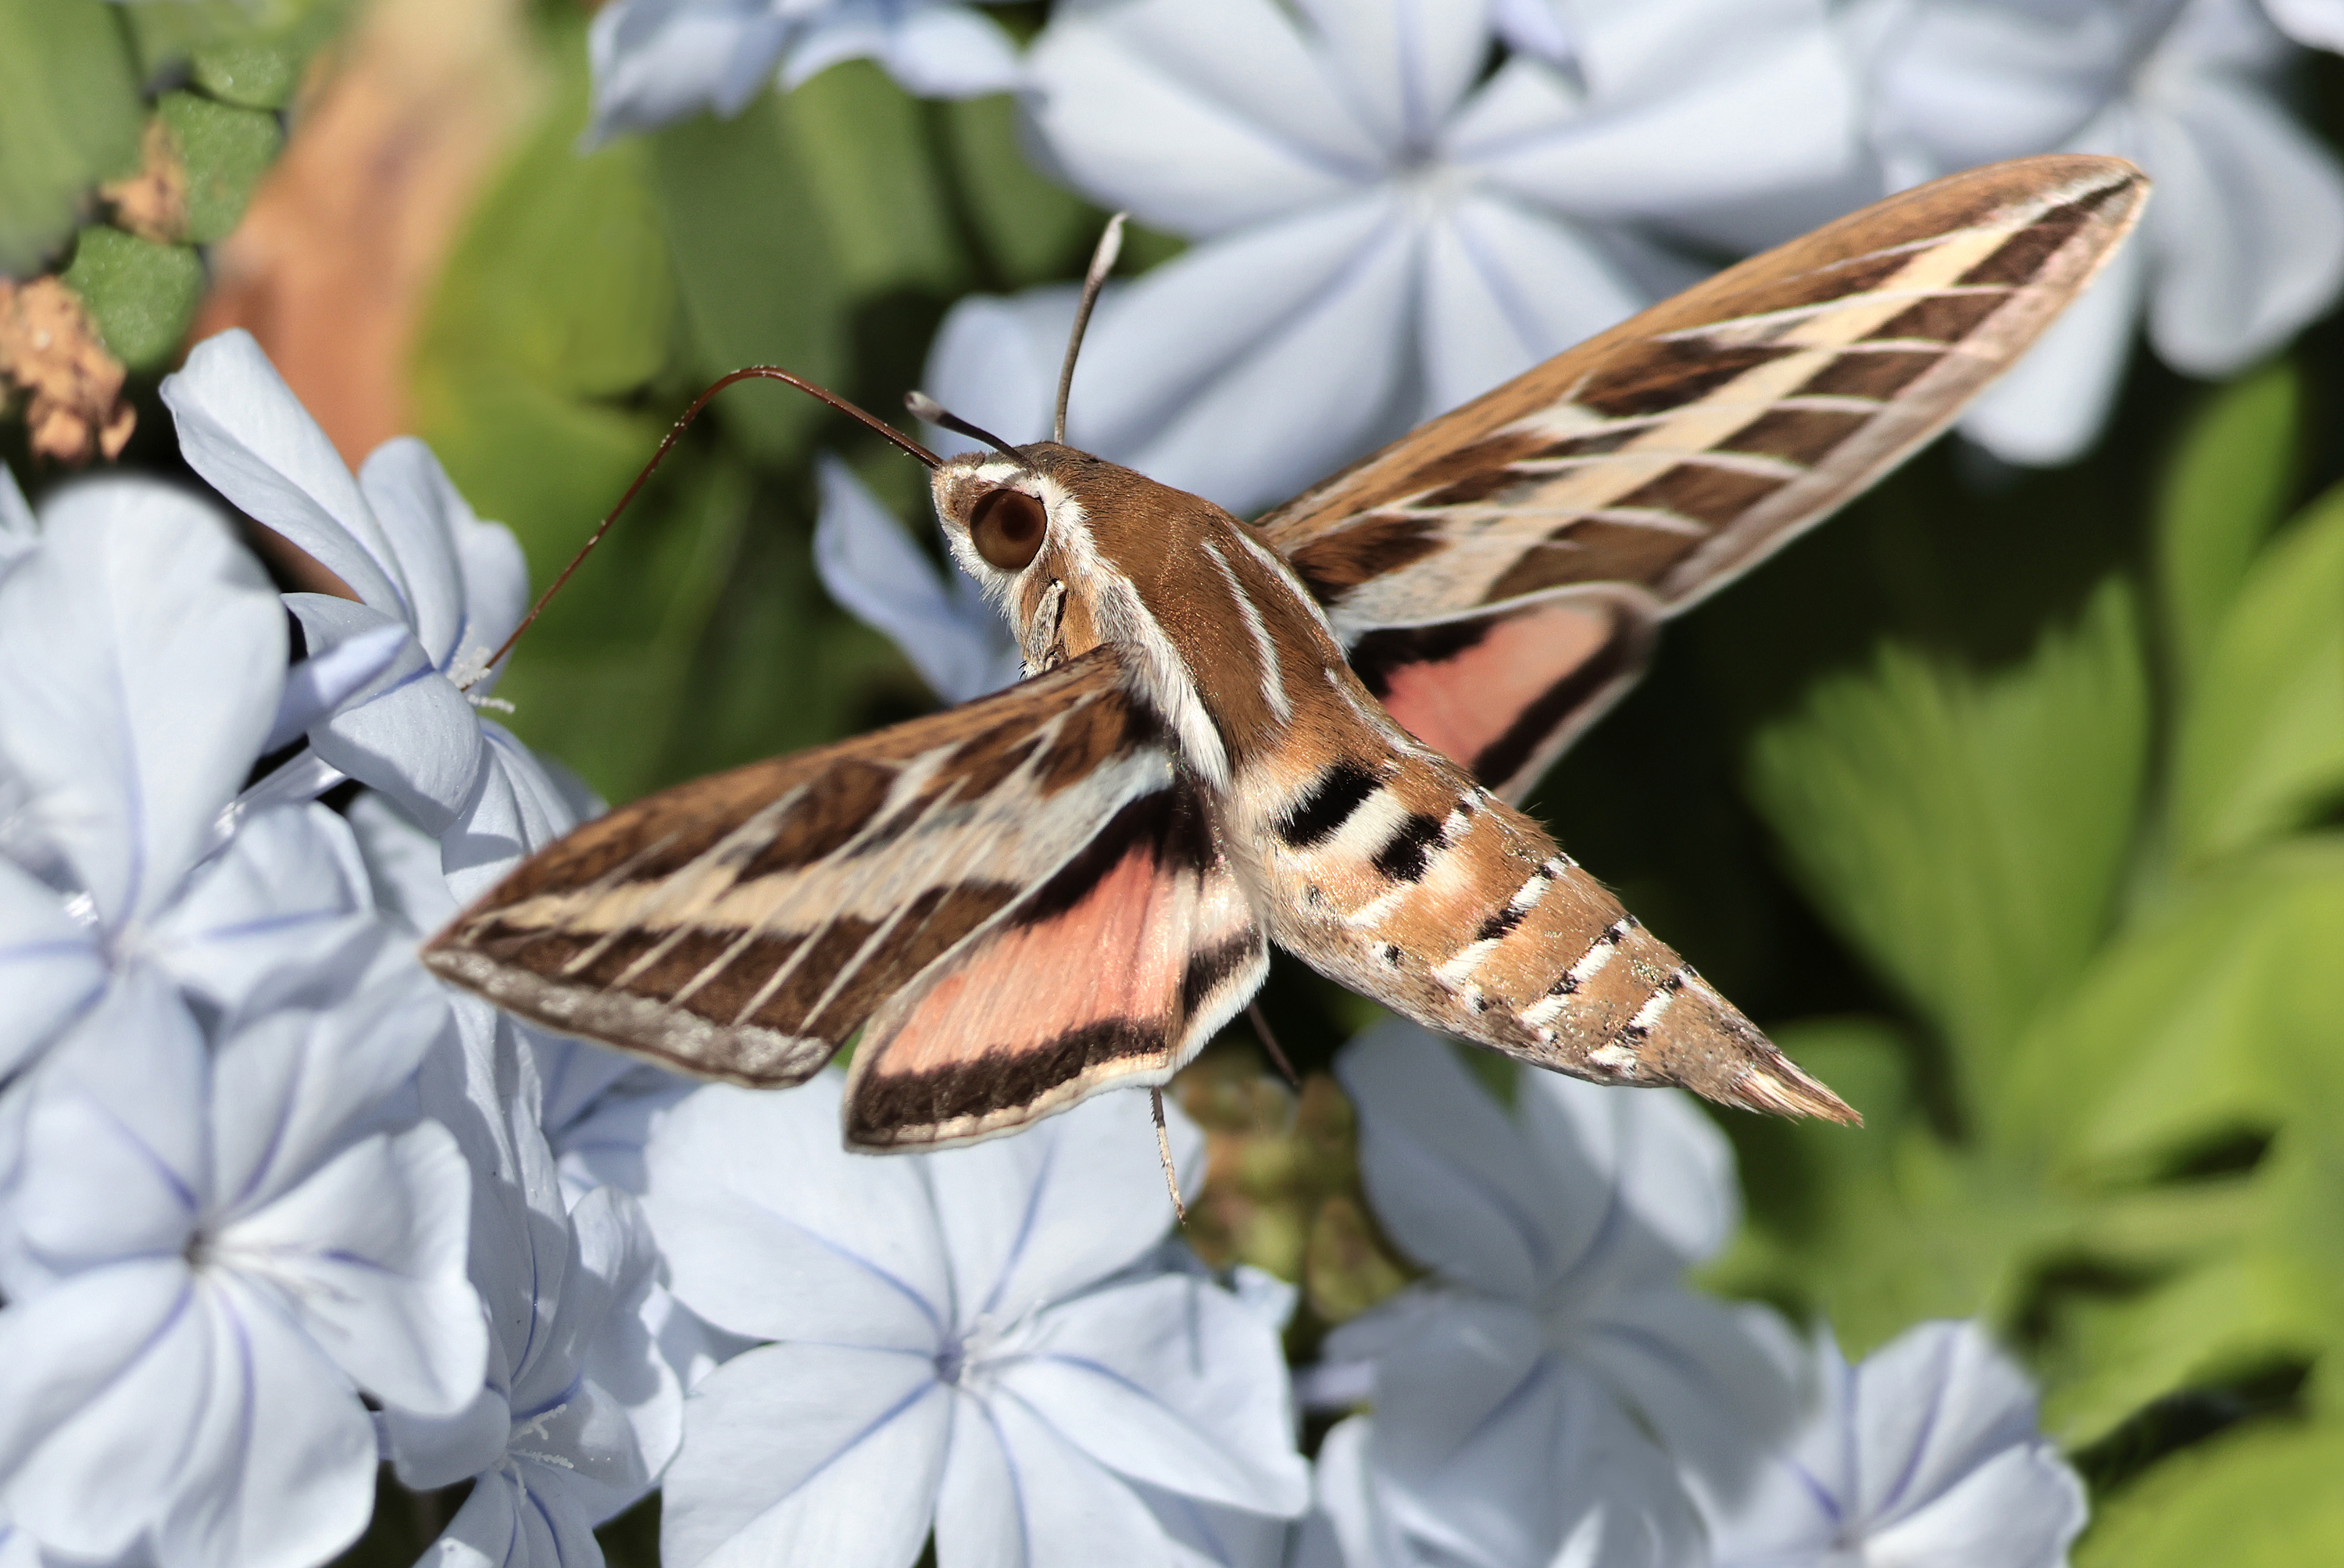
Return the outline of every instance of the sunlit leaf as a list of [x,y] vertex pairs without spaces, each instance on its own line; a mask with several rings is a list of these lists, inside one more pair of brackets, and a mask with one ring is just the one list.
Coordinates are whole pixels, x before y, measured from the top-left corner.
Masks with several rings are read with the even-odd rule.
[[2331,491],[2256,560],[2216,627],[2184,703],[2175,738],[2171,817],[2175,854],[2186,865],[2237,850],[2298,826],[2344,789],[2344,489]]
[[2004,1082],[1997,1120],[2014,1142],[2037,1143],[2072,1170],[2117,1176],[2146,1173],[2215,1137],[2283,1121],[2297,1104],[2290,1062],[2333,1043],[2334,1020],[2344,1016],[2344,841],[2325,837],[2295,845],[2201,882],[2142,920],[2099,959],[2072,997],[2030,1029]]
[[2238,1430],[2169,1458],[2104,1509],[2074,1553],[2078,1568],[2300,1568],[2305,1564],[2344,1561],[2344,1423],[2299,1424],[2274,1421]]
[[1750,757],[1753,794],[1828,920],[1946,1035],[1973,1086],[1998,1072],[2003,1053],[2034,1008],[2080,969],[2103,931],[2133,824],[2147,734],[2147,695],[2130,593],[2112,582],[2096,594],[2076,628],[2048,633],[2023,665],[1978,676],[1899,646],[1884,647],[1871,671],[1820,682],[1800,713],[1761,732]]
[[2293,365],[2282,361],[2226,387],[2212,398],[2187,431],[2157,499],[2154,534],[2160,602],[2175,673],[2186,687],[2198,675],[2225,612],[2240,587],[2263,541],[2284,515],[2292,484],[2300,392]]
[[28,274],[72,233],[78,202],[101,180],[127,174],[137,168],[144,112],[130,54],[120,30],[120,8],[95,0],[0,0],[0,273]]

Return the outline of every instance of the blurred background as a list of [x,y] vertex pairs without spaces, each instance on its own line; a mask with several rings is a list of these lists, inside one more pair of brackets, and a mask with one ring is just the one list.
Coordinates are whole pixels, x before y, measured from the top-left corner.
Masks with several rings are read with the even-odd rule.
[[[1645,296],[1934,169],[2070,145],[2086,126],[2115,125],[2161,184],[2133,307],[2102,329],[2105,387],[2051,384],[2073,436],[2021,410],[1939,442],[1840,517],[1671,628],[1652,674],[1553,772],[1532,808],[1645,919],[1867,1118],[1860,1132],[1719,1116],[1741,1155],[1746,1223],[1707,1285],[1833,1323],[1852,1359],[1925,1317],[1985,1315],[2042,1381],[2045,1419],[2095,1493],[2080,1563],[2311,1562],[2344,1543],[2344,577],[2342,229],[2330,238],[2344,77],[2313,4],[2226,8],[2227,37],[2177,60],[2214,5],[1814,5],[1849,71],[1848,157],[1775,203],[1778,235],[1712,202],[1698,223],[1595,201],[1585,230]],[[784,92],[758,82],[729,117],[692,104],[654,126],[596,95],[588,62],[594,6],[571,0],[0,0],[0,456],[32,497],[108,462],[184,475],[156,384],[197,338],[248,327],[352,464],[394,433],[425,437],[479,513],[511,525],[549,582],[707,380],[748,363],[783,364],[898,422],[906,388],[1032,373],[974,328],[946,365],[938,336],[958,305],[1076,279],[1116,193],[1038,117],[1041,87],[924,97],[869,57],[830,63]],[[527,640],[500,688],[513,729],[613,799],[924,712],[938,701],[906,654],[832,600],[815,568],[819,458],[834,452],[939,561],[921,472],[852,422],[781,388],[728,390]],[[1359,1200],[1348,1110],[1325,1066],[1374,1010],[1281,957],[1262,1007],[1304,1081],[1290,1090],[1240,1025],[1180,1080],[1178,1096],[1213,1136],[1212,1172],[1191,1236],[1210,1259],[1252,1261],[1305,1287],[1293,1355],[1413,1276]],[[1544,48],[1599,107],[1610,67],[1594,21],[1583,36],[1494,32],[1477,81]],[[1118,274],[1139,280],[1227,240],[1142,201]],[[1349,388],[1292,372],[1268,405],[1308,451]],[[400,1498],[354,1560],[409,1562],[449,1503]],[[982,13],[1020,47],[1113,5],[1013,4]],[[2089,100],[2064,124],[2027,121],[2021,99],[2052,76]],[[649,1562],[655,1533],[633,1515],[608,1533],[614,1562]],[[2124,35],[2100,63],[2088,22]]]

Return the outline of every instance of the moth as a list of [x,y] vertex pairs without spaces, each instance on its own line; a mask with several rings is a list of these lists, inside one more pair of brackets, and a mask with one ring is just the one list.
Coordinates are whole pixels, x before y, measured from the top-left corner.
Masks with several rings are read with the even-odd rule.
[[1912,189],[1729,269],[1425,425],[1253,523],[1064,443],[1065,377],[1056,440],[979,451],[943,460],[889,432],[925,462],[948,547],[1013,622],[1028,677],[997,693],[862,737],[699,780],[611,811],[522,864],[427,945],[429,966],[520,1017],[707,1077],[768,1087],[802,1082],[856,1037],[843,1120],[849,1146],[875,1150],[958,1144],[1012,1130],[1113,1086],[1162,1086],[1246,1005],[1265,978],[1271,945],[1427,1027],[1601,1084],[1675,1085],[1754,1111],[1854,1119],[1516,804],[1561,749],[1638,677],[1660,626],[1814,525],[1943,427],[2074,298],[2137,219],[2148,189],[2140,171],[2115,158],[2057,155],[1990,166]]

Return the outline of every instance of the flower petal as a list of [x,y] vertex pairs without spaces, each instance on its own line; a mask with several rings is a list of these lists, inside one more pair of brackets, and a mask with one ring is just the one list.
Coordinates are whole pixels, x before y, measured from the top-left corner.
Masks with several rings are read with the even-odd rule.
[[429,1123],[393,1137],[378,1135],[353,1145],[275,1202],[242,1217],[224,1230],[217,1245],[246,1272],[278,1283],[301,1327],[356,1382],[386,1404],[429,1415],[452,1413],[470,1405],[481,1383],[487,1355],[487,1333],[479,1300],[465,1270],[470,1171],[447,1128]]
[[96,998],[107,981],[106,958],[90,926],[68,916],[57,893],[4,857],[0,857],[0,994],[8,996],[7,1006],[0,1008],[0,1081],[14,1076],[25,1062]]
[[1328,57],[1323,41],[1306,35],[1281,8],[1265,0],[1141,0],[1061,14],[1036,41],[1026,64],[1040,97],[1031,112],[1050,154],[1071,182],[1105,206],[1128,208],[1145,223],[1193,236],[1213,235],[1341,198],[1384,176],[1397,149],[1383,136],[1392,106],[1372,105]]
[[799,1562],[857,1568],[909,1568],[927,1534],[954,1404],[925,1355],[827,1345],[774,1343],[749,1351],[710,1373],[686,1404],[684,1443],[664,1482],[661,1559],[672,1568]]
[[7,465],[0,461],[0,574],[38,543],[38,530],[35,515]]
[[29,1299],[66,1277],[130,1257],[179,1255],[194,1232],[211,1189],[206,1118],[207,1062],[203,1037],[183,998],[153,967],[139,964],[122,976],[15,1088],[13,1147],[0,1179],[0,1290],[11,1300]]
[[1404,1550],[1383,1509],[1369,1462],[1373,1421],[1368,1416],[1352,1416],[1334,1425],[1322,1440],[1314,1468],[1314,1509],[1300,1527],[1293,1568],[1397,1568],[1405,1562]]
[[1944,1492],[1991,1454],[2036,1439],[2035,1392],[2027,1379],[1974,1321],[1935,1321],[1918,1325],[1865,1360],[1856,1371],[1854,1437],[1861,1458],[1862,1491],[1854,1510],[1861,1518],[1884,1521],[1908,1512]]
[[308,655],[288,673],[276,719],[261,747],[264,754],[277,751],[300,738],[308,729],[384,675],[409,643],[409,633],[403,623],[387,618],[382,622],[368,628],[351,628],[351,633],[324,649],[312,645]]
[[248,332],[239,328],[217,334],[195,346],[181,369],[162,380],[161,396],[175,416],[183,456],[193,469],[238,509],[283,536],[331,572],[369,606],[413,625],[414,616],[397,557],[344,461]]
[[[1567,1264],[1578,1290],[1591,1297],[1610,1287],[1635,1289],[1675,1280],[1686,1265],[1715,1256],[1740,1225],[1740,1204],[1731,1147],[1714,1124],[1680,1091],[1622,1094],[1560,1074],[1527,1071],[1519,1077],[1514,1117],[1523,1146],[1545,1175],[1550,1205],[1561,1197],[1601,1217],[1599,1229],[1585,1237]],[[1554,1224],[1551,1234],[1569,1236],[1574,1228]]]
[[2208,71],[2192,76],[2187,92],[2173,91],[2160,114],[2143,114],[2144,160],[2159,187],[2145,224],[2158,263],[2148,308],[2150,337],[2159,355],[2179,370],[2200,377],[2227,376],[2277,349],[2334,301],[2344,280],[2344,168],[2260,89],[2224,74]]
[[194,1401],[200,1398],[200,1314],[184,1259],[166,1254],[84,1273],[35,1298],[13,1300],[0,1314],[0,1510],[55,1549],[107,1562],[121,1554],[166,1502]]
[[25,814],[65,855],[110,926],[150,915],[174,896],[187,869],[212,846],[213,819],[242,786],[275,714],[286,661],[286,627],[265,577],[210,507],[157,482],[112,478],[73,486],[45,506],[42,546],[0,582],[0,668],[9,672],[9,700],[0,706],[0,757],[26,788]]
[[926,1181],[917,1161],[850,1155],[841,1148],[837,1125],[842,1076],[832,1070],[783,1095],[712,1085],[690,1096],[661,1121],[646,1151],[651,1183],[645,1209],[670,1265],[672,1291],[686,1306],[725,1330],[757,1337],[829,1340],[935,1353],[950,1331],[952,1293]]
[[1714,243],[1751,248],[1788,238],[1834,215],[1822,204],[1858,166],[1857,85],[1818,0],[1648,0],[1628,7],[1581,7],[1573,51],[1589,89],[1583,103],[1549,66],[1524,59],[1507,66],[1444,136],[1449,152],[1512,191],[1581,217],[1657,220]]
[[412,632],[433,664],[444,671],[467,638],[466,587],[456,545],[458,530],[476,530],[481,525],[427,445],[413,437],[400,437],[381,444],[369,456],[359,473],[359,485],[407,586]]
[[153,1537],[157,1560],[201,1568],[303,1568],[330,1559],[363,1532],[374,1502],[376,1442],[369,1415],[342,1374],[265,1291],[227,1270],[210,1270],[201,1299],[203,1399],[172,1502]]
[[[382,673],[308,732],[316,754],[349,775],[381,790],[426,827],[443,832],[477,787],[482,750],[478,714],[450,681],[433,668],[423,648],[410,641]],[[331,645],[392,624],[383,612],[327,595],[291,592],[283,599],[308,635]]]
[[1428,418],[1458,405],[1623,319],[1650,300],[1580,224],[1483,194],[1460,200],[1427,237],[1420,339],[1426,384],[1422,413]]
[[604,1559],[587,1522],[566,1508],[548,1506],[530,1491],[519,1466],[502,1465],[478,1478],[460,1508],[419,1563],[443,1568],[600,1568]]
[[[1051,432],[1060,362],[1080,291],[1074,286],[1046,286],[1005,298],[977,295],[964,297],[947,314],[926,356],[923,384],[947,409],[1016,444],[1046,438]],[[975,449],[979,443],[959,433],[931,426],[925,432],[932,450],[945,454]],[[1072,400],[1076,407],[1086,405],[1093,383],[1087,353],[1078,364]],[[1102,303],[1123,293],[1125,286],[1110,281],[1101,297]]]
[[[1510,1300],[1528,1301],[1541,1286],[1558,1276],[1577,1250],[1570,1235],[1557,1236],[1556,1189],[1497,1104],[1469,1077],[1448,1045],[1416,1027],[1394,1021],[1372,1028],[1344,1049],[1335,1070],[1359,1111],[1361,1178],[1382,1226],[1399,1245],[1444,1275]],[[1581,1236],[1592,1233],[1592,1219],[1583,1214],[1563,1220]]]
[[1015,46],[998,24],[962,5],[933,3],[929,0],[835,0],[791,43],[780,69],[783,86],[793,88],[834,63],[859,57],[874,57],[905,90],[918,96],[963,98],[1015,89],[1023,78]]
[[710,107],[728,117],[734,115],[770,80],[793,24],[773,13],[766,0],[621,0],[597,14],[588,35],[594,85],[594,118],[587,138],[590,145],[621,131],[647,129]]
[[1260,225],[1189,252],[1157,268],[1103,304],[1084,350],[1086,391],[1069,415],[1075,442],[1241,513],[1298,491],[1415,420],[1420,396],[1407,372],[1418,246],[1397,198],[1374,193]]
[[951,1445],[936,1507],[935,1537],[939,1568],[1057,1568],[1076,1563],[1173,1564],[1176,1555],[1159,1523],[1131,1488],[1069,1442],[1044,1419],[1015,1399],[984,1400],[963,1397],[955,1401]]
[[1226,1291],[1193,1275],[1167,1275],[1089,1294],[1046,1310],[1032,1328],[1033,1348],[1002,1361],[1001,1384],[1070,1442],[1117,1472],[1175,1492],[1263,1513],[1292,1517],[1308,1504],[1308,1467],[1294,1449],[1294,1417],[1278,1333]]
[[[958,1322],[965,1328],[983,1317],[1002,1323],[1111,1275],[1147,1251],[1173,1222],[1146,1094],[1120,1091],[1098,1097],[1017,1136],[935,1154],[923,1161],[934,1198],[937,1229],[950,1255]],[[1203,1138],[1175,1104],[1166,1104],[1167,1128],[1177,1164],[1189,1163]]]
[[213,1189],[209,1209],[216,1216],[237,1216],[266,1205],[295,1188],[338,1153],[354,1134],[379,1124],[387,1098],[405,1085],[434,1046],[452,1034],[447,994],[400,949],[390,954],[368,984],[365,950],[352,953],[346,975],[312,976],[309,995],[285,997],[288,1005],[231,1022],[214,1050],[209,1118]]
[[2061,1568],[2088,1514],[2083,1484],[2050,1442],[2040,1440],[1996,1453],[1919,1509],[1866,1533],[1867,1554],[1872,1560],[1919,1568],[1958,1568],[1989,1563],[2012,1568]]
[[[813,544],[817,569],[831,596],[863,622],[894,640],[935,693],[947,703],[957,703],[998,689],[1019,677],[1023,660],[1000,612],[976,594],[948,592],[946,579],[855,475],[835,457],[824,453],[817,465],[823,502]],[[956,566],[944,569],[958,578]]]
[[453,822],[443,831],[441,865],[451,892],[460,903],[467,903],[498,882],[521,858],[552,842],[577,824],[577,809],[546,766],[508,730],[492,721],[474,720],[482,750],[479,775]]
[[316,973],[329,969],[362,934],[380,928],[371,908],[371,888],[349,826],[322,804],[278,806],[258,813],[241,824],[220,855],[197,869],[185,895],[150,926],[152,955],[188,992],[226,1009],[237,1007],[272,972],[297,970]]

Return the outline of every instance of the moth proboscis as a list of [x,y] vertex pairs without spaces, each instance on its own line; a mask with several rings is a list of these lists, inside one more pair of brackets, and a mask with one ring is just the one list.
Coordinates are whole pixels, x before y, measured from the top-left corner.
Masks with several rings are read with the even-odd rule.
[[426,946],[430,967],[523,1017],[707,1077],[772,1087],[802,1082],[858,1036],[844,1115],[849,1145],[874,1150],[955,1144],[1010,1130],[1114,1085],[1160,1087],[1248,1002],[1265,977],[1270,944],[1426,1027],[1601,1084],[1679,1084],[1727,1105],[1853,1121],[1855,1113],[1790,1061],[1514,804],[1565,745],[1638,676],[1661,623],[1784,545],[1939,430],[2079,292],[2137,219],[2147,182],[2120,159],[2055,155],[1983,167],[1910,190],[1733,268],[1430,422],[1253,523],[1064,443],[1061,439],[941,459],[886,430],[925,463],[949,550],[1009,615],[1029,676],[1002,692],[877,733],[697,781],[620,807],[527,860]]

